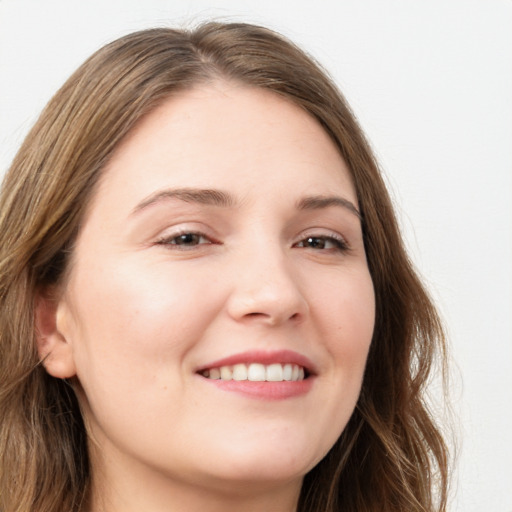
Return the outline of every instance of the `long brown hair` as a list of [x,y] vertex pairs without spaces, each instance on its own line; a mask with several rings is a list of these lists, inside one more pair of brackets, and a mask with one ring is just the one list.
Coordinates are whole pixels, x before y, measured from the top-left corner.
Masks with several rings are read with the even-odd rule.
[[274,91],[313,115],[332,138],[351,171],[361,209],[365,247],[376,296],[376,324],[359,401],[346,429],[328,454],[304,479],[298,510],[302,512],[367,511],[445,511],[447,494],[447,449],[426,405],[423,393],[437,355],[444,357],[443,331],[435,309],[406,255],[390,200],[372,152],[345,100],[320,67],[293,44],[267,29],[246,24],[207,23],[194,30],[153,29],[134,33],[107,45],[86,61],[54,96],[27,137],[6,176],[1,195],[0,226],[0,412],[0,510],[4,512],[25,511],[54,512],[82,510],[87,497],[90,476],[86,435],[76,396],[66,381],[50,377],[41,365],[35,348],[34,303],[36,291],[62,280],[83,216],[101,172],[124,135],[142,118],[170,96],[197,84],[223,78]]

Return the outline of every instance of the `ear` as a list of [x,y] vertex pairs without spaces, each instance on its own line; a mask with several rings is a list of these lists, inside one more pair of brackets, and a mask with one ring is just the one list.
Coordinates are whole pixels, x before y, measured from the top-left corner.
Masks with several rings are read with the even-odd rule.
[[76,373],[73,351],[70,343],[63,331],[63,326],[65,326],[68,319],[69,311],[64,300],[57,295],[53,287],[42,290],[36,295],[35,306],[35,319],[36,341],[39,356],[47,372],[54,377],[63,379],[73,377]]

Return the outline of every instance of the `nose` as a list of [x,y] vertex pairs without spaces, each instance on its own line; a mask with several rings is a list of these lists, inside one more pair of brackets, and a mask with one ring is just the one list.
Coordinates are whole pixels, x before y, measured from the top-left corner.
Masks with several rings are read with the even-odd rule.
[[297,323],[302,322],[309,312],[309,306],[301,286],[299,275],[295,272],[291,263],[281,251],[276,251],[272,254],[268,251],[258,251],[258,254],[253,254],[248,258],[243,258],[237,267],[237,271],[233,272],[233,288],[227,306],[229,315],[237,321],[261,323],[270,326],[277,326],[288,322]]

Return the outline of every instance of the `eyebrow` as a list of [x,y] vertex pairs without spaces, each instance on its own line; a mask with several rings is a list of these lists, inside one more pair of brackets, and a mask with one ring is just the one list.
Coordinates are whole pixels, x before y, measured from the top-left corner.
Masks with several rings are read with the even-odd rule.
[[[143,210],[164,200],[171,199],[177,199],[185,202],[224,207],[231,207],[236,206],[237,202],[232,195],[222,190],[212,189],[179,188],[177,189],[168,189],[157,192],[144,199],[133,209],[132,214],[135,214]],[[339,196],[327,196],[320,195],[304,197],[296,203],[297,210],[312,210],[323,209],[335,206],[346,208],[361,220],[361,214],[353,203],[347,199]]]
[[177,189],[168,189],[154,193],[145,199],[136,206],[132,213],[134,214],[162,201],[168,199],[177,199],[186,202],[225,207],[229,207],[235,204],[234,198],[229,194],[221,190],[209,189],[181,188]]
[[300,199],[296,205],[298,210],[312,210],[328,208],[332,206],[339,206],[347,209],[354,214],[361,220],[362,218],[361,214],[354,204],[349,200],[339,196],[310,196]]

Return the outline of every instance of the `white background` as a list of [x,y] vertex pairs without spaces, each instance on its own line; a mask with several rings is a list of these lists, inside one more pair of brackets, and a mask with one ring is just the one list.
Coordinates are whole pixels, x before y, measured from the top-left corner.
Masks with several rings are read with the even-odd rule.
[[208,18],[257,22],[277,29],[303,46],[331,72],[354,109],[370,139],[384,168],[412,256],[441,309],[449,334],[453,362],[451,391],[460,446],[459,463],[454,478],[451,510],[459,512],[512,512],[512,259],[511,248],[512,214],[512,0],[339,0],[317,1],[240,0],[236,1],[92,0],[0,0],[0,173],[4,172],[30,126],[47,100],[82,61],[101,45],[130,31],[146,27],[190,24]]

